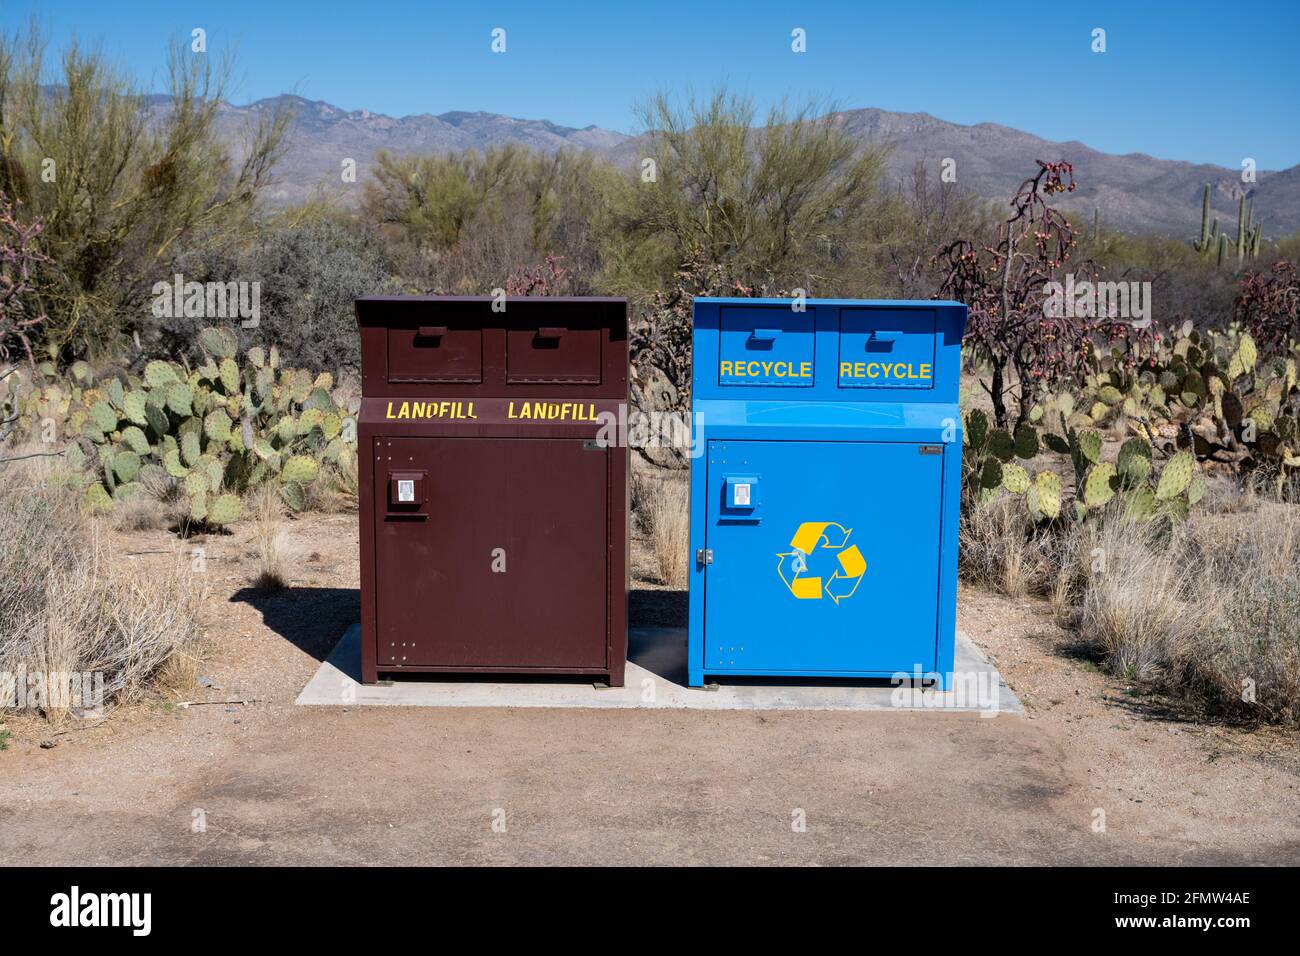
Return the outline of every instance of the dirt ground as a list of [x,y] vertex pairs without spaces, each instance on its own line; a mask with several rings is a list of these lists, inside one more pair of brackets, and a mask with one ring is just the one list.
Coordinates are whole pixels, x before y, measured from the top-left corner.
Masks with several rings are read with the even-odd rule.
[[[181,707],[165,699],[121,709],[90,727],[56,730],[37,718],[9,718],[10,744],[0,755],[0,861],[28,864],[545,864],[1265,863],[1300,863],[1300,757],[1295,734],[1209,726],[1098,671],[1076,655],[1044,606],[962,589],[958,624],[988,653],[1026,705],[1025,717],[943,713],[721,712],[295,708],[292,701],[348,624],[358,619],[356,517],[344,514],[303,516],[289,526],[296,568],[290,590],[266,597],[249,588],[256,564],[251,528],[183,543],[163,530],[122,535],[124,561],[167,561],[176,549],[204,548],[208,655],[190,699],[252,702]],[[632,599],[634,623],[668,623],[685,609],[685,597],[639,579]],[[649,565],[639,541],[634,566],[643,579]]]

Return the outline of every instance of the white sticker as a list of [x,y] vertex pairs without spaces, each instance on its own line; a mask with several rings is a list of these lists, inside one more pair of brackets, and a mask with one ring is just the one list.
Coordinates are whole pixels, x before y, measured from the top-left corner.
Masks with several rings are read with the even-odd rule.
[[399,479],[397,483],[398,487],[398,501],[404,503],[409,502],[414,503],[414,480],[410,479]]
[[748,483],[738,483],[733,486],[734,490],[734,497],[733,504],[736,506],[749,506],[751,499],[751,485]]

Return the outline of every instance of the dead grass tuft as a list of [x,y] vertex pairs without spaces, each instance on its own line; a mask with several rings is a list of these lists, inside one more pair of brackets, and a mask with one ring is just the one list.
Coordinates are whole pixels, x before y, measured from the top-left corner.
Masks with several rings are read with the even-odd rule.
[[257,550],[257,571],[252,586],[259,591],[274,592],[287,587],[290,581],[293,558],[286,522],[287,511],[277,489],[268,485],[250,493],[246,500],[246,512],[252,520],[253,534]]
[[984,504],[971,504],[963,511],[959,535],[959,566],[963,577],[968,581],[1014,597],[1045,593],[1053,576],[1051,557],[1052,544],[1047,535],[1036,533],[1021,500],[1010,496],[1002,496]]
[[649,539],[658,577],[662,585],[681,590],[687,586],[690,539],[689,530],[689,489],[685,480],[675,477],[655,477],[636,475],[633,481],[633,494],[634,508],[643,531]]
[[325,513],[335,513],[355,511],[357,507],[358,493],[358,461],[356,455],[343,455],[337,462],[323,464],[320,475],[307,489],[307,509]]

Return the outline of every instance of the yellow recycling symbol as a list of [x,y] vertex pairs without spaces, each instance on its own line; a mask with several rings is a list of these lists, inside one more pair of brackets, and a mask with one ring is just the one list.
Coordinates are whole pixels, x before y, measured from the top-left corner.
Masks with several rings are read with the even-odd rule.
[[[866,569],[866,562],[857,546],[847,544],[852,531],[835,522],[804,522],[798,528],[790,543],[791,551],[778,553],[778,574],[792,594],[799,599],[821,599],[823,592],[837,604],[854,594]],[[837,552],[838,566],[824,585],[820,576],[807,576],[807,558],[818,548]]]

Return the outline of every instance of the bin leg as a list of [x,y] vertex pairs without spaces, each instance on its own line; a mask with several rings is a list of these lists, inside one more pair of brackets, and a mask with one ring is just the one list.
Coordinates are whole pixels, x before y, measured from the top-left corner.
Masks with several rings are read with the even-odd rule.
[[942,692],[948,692],[952,690],[954,685],[954,672],[950,671],[943,671],[938,674],[938,689]]
[[615,667],[611,669],[608,675],[608,685],[612,688],[625,686],[625,663],[620,661]]

